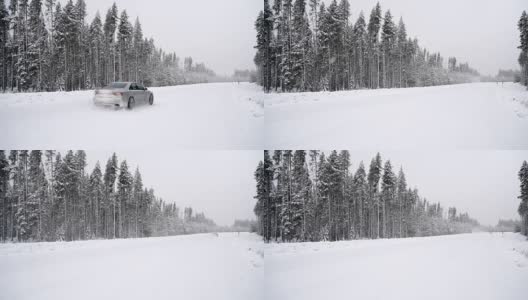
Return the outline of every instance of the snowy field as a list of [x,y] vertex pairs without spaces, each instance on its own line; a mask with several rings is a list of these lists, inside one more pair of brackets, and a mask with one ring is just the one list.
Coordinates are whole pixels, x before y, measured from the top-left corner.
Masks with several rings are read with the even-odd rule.
[[528,91],[519,84],[474,83],[468,84],[420,88],[364,90],[333,92],[269,94],[265,96],[265,144],[267,149],[329,149],[327,147],[356,150],[375,150],[386,149],[390,150],[435,148],[452,149],[528,149]]
[[218,236],[211,234],[171,237],[122,240],[112,240],[17,244],[0,244],[0,298],[13,300],[24,299],[90,299],[195,299],[234,300],[259,299],[264,274],[262,244],[258,236],[246,233],[230,234],[225,233]]
[[195,149],[261,149],[263,137],[263,106],[261,89],[257,85],[246,83],[215,83],[171,87],[151,88],[154,93],[155,102],[152,107],[147,105],[139,106],[131,111],[95,107],[92,103],[93,91],[40,93],[0,94],[0,149],[60,149],[65,148],[91,150],[120,149],[158,149],[162,148]]
[[383,240],[368,240],[327,243],[266,244],[265,251],[266,281],[267,299],[283,300],[338,299],[398,299],[415,300],[454,299],[502,300],[525,299],[528,292],[528,241],[519,234],[507,233],[477,233],[462,235]]

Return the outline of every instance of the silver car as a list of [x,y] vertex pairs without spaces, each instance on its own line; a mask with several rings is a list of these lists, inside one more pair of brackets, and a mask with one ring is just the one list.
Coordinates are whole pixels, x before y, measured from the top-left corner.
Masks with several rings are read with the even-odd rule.
[[134,82],[114,82],[103,88],[96,90],[93,100],[95,105],[118,107],[125,107],[131,110],[136,104],[143,103],[147,103],[152,105],[154,101],[153,93],[141,85]]

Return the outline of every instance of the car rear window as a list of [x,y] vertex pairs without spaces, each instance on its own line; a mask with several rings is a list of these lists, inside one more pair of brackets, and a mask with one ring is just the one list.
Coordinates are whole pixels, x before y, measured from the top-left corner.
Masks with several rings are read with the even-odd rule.
[[113,82],[115,83],[112,83],[105,87],[105,88],[116,89],[121,89],[126,87],[127,83],[117,82]]

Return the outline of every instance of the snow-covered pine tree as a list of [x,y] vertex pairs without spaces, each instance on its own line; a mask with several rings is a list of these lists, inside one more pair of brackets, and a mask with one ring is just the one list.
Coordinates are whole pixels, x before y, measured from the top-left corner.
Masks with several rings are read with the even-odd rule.
[[270,196],[273,202],[272,206],[274,213],[274,222],[272,231],[273,231],[272,237],[277,240],[281,240],[283,235],[283,231],[282,220],[281,215],[283,207],[285,203],[287,183],[287,179],[283,165],[283,153],[279,150],[275,150],[272,157],[273,161],[273,183],[271,191]]
[[118,61],[118,77],[120,81],[129,81],[130,75],[130,69],[131,53],[133,38],[133,28],[131,24],[128,19],[128,15],[126,11],[127,10],[123,10],[119,19],[120,21],[117,32]]
[[521,201],[519,206],[518,211],[521,217],[522,222],[522,226],[521,230],[523,235],[528,235],[528,162],[524,161],[518,174],[520,182],[520,196],[518,197]]
[[318,51],[316,57],[317,62],[316,65],[316,70],[320,71],[315,76],[317,82],[315,87],[319,90],[329,90],[328,82],[329,84],[329,70],[330,72],[329,63],[330,59],[329,42],[329,32],[330,28],[329,24],[329,20],[326,8],[325,3],[321,1],[317,22],[318,26],[318,34],[316,40]]
[[[444,218],[443,209],[440,203],[431,203],[420,197],[417,189],[409,189],[402,169],[396,177],[388,160],[382,170],[382,157],[378,154],[372,159],[368,176],[362,162],[353,176],[348,174],[350,164],[348,151],[330,151],[327,159],[325,152],[309,151],[309,160],[306,159],[306,151],[286,151],[276,150],[271,158],[266,150],[264,157],[268,164],[260,162],[255,173],[257,189],[255,212],[259,221],[259,232],[266,242],[275,239],[279,241],[304,241],[337,240],[363,238],[425,236],[468,232],[479,223],[463,214],[454,221]],[[266,201],[268,182],[270,194]],[[271,232],[263,228],[270,226]]]
[[381,18],[382,18],[380,6],[378,2],[372,10],[369,19],[367,30],[368,38],[369,36],[368,44],[369,62],[368,60],[369,68],[369,88],[378,88],[380,85],[379,62],[380,64],[379,34],[381,26]]
[[141,24],[138,17],[136,20],[133,29],[132,53],[133,63],[131,80],[138,82],[143,84],[142,79],[145,76],[143,75],[144,69],[144,63],[145,58],[143,38],[143,34]]
[[89,47],[90,45],[88,40],[89,28],[85,22],[85,19],[87,15],[87,11],[85,0],[76,0],[74,8],[74,17],[76,25],[75,34],[76,41],[74,50],[75,54],[75,59],[74,63],[77,74],[75,74],[74,79],[73,89],[80,89],[78,90],[86,89],[88,85],[88,65],[87,58],[89,54]]
[[110,159],[108,160],[106,165],[103,179],[105,187],[105,198],[103,208],[103,218],[104,236],[107,238],[115,238],[116,222],[115,224],[116,205],[115,186],[117,177],[118,169],[118,164],[117,155],[114,153]]
[[103,56],[104,54],[104,38],[101,19],[99,13],[97,12],[90,26],[89,33],[89,52],[90,62],[88,68],[88,72],[92,87],[101,87],[105,84],[103,64],[104,60]]
[[362,88],[366,87],[368,83],[366,73],[367,62],[365,59],[368,54],[367,52],[368,50],[367,45],[368,39],[366,31],[366,25],[364,17],[363,12],[361,12],[354,26],[353,42],[354,46],[354,63],[357,67],[355,73],[355,83],[354,88]]
[[115,68],[116,62],[116,54],[115,35],[117,27],[118,14],[118,10],[116,5],[114,2],[112,6],[106,13],[105,20],[103,30],[105,38],[105,48],[104,63],[106,67],[105,74],[105,82],[117,81],[117,76]]
[[130,235],[134,237],[140,237],[140,223],[142,222],[140,214],[142,204],[143,200],[143,184],[141,174],[137,167],[134,174],[132,194],[132,200],[129,204],[129,211],[132,211],[131,216],[129,230]]
[[329,217],[328,200],[329,182],[330,180],[328,174],[326,154],[322,151],[319,156],[317,168],[318,170],[318,177],[317,196],[318,200],[315,206],[316,212],[316,236],[317,240],[329,240]]
[[372,238],[379,238],[380,228],[380,212],[379,189],[379,183],[381,178],[382,166],[382,161],[379,152],[371,161],[367,178],[369,189],[369,207],[368,211],[369,221],[368,228],[369,226],[369,236]]
[[325,24],[326,32],[328,39],[327,48],[328,46],[328,70],[329,68],[328,86],[331,91],[340,90],[340,79],[341,74],[340,69],[340,52],[343,46],[342,43],[342,22],[338,5],[336,0],[332,0],[329,5],[326,12]]
[[393,220],[393,237],[404,237],[404,232],[406,219],[405,212],[405,204],[407,201],[407,185],[405,175],[402,168],[400,168],[397,179],[396,194],[395,200],[392,207],[393,211],[392,215],[394,219]]
[[0,206],[0,239],[2,242],[9,238],[8,226],[9,222],[10,212],[8,196],[9,176],[9,163],[5,154],[5,150],[0,150]]
[[103,215],[102,208],[101,210],[103,202],[104,204],[105,188],[102,177],[102,173],[99,162],[97,162],[90,176],[89,183],[89,198],[90,216],[89,220],[90,233],[89,237],[97,238],[102,237],[103,229],[101,225],[101,216]]
[[125,159],[121,163],[119,170],[119,175],[117,181],[117,210],[116,208],[117,230],[116,237],[121,238],[125,238],[129,236],[128,230],[130,221],[129,216],[130,212],[129,209],[132,209],[131,201],[132,197],[133,182],[133,178],[128,169],[128,165]]
[[8,47],[9,29],[9,13],[7,9],[5,4],[5,0],[0,0],[0,44],[1,50],[2,62],[1,75],[0,73],[2,91],[5,92],[7,88],[8,82],[8,71],[9,51]]
[[340,194],[338,198],[339,200],[337,207],[337,218],[338,222],[337,239],[349,239],[353,230],[352,225],[353,218],[352,211],[354,205],[351,191],[353,187],[350,178],[349,170],[350,166],[350,154],[348,150],[341,150],[338,155],[338,163],[340,179]]
[[311,183],[307,167],[306,156],[306,151],[302,150],[298,150],[294,152],[293,159],[293,167],[291,176],[293,177],[292,182],[292,199],[290,206],[292,217],[291,221],[295,239],[298,240],[305,241],[307,229],[306,222],[306,214],[307,204],[310,200]]
[[526,12],[527,11],[523,11],[521,16],[518,22],[518,27],[520,34],[520,44],[518,48],[521,50],[518,60],[521,66],[522,82],[525,86],[528,86],[528,16]]
[[381,203],[382,211],[381,216],[382,222],[382,232],[381,236],[384,238],[393,237],[393,221],[394,217],[393,214],[393,210],[396,187],[396,178],[392,170],[392,166],[389,159],[385,164],[383,170],[383,175],[381,181]]
[[392,20],[392,16],[389,9],[387,10],[384,17],[384,20],[381,32],[381,39],[382,61],[382,88],[392,88],[391,75],[392,73],[391,58],[395,44],[396,38],[396,29],[394,24]]
[[273,183],[274,175],[274,169],[273,162],[269,154],[269,151],[265,150],[263,159],[264,167],[263,171],[265,187],[264,191],[266,212],[265,223],[264,225],[266,234],[269,240],[276,237],[276,226],[274,226],[277,216],[277,209],[275,206],[275,202],[272,196]]
[[42,155],[42,151],[38,150],[32,150],[29,155],[28,184],[28,193],[26,209],[27,207],[27,219],[29,235],[29,239],[34,240],[41,240],[43,235],[42,228],[42,219],[44,203],[46,203],[47,191],[47,182],[43,168]]
[[308,59],[312,51],[311,47],[312,33],[309,26],[309,22],[306,11],[306,4],[305,0],[295,0],[293,8],[292,33],[292,52],[291,56],[292,64],[292,78],[294,81],[293,87],[297,90],[307,90],[308,72],[308,63],[309,65]]
[[325,180],[324,183],[326,186],[326,194],[328,214],[327,222],[328,226],[329,239],[333,241],[338,240],[338,223],[340,219],[340,216],[338,212],[339,207],[342,202],[343,191],[342,188],[342,182],[343,178],[337,151],[333,150],[328,157],[323,172]]
[[368,209],[370,205],[369,202],[369,187],[366,178],[366,174],[363,162],[360,162],[359,166],[354,176],[354,197],[356,204],[356,211],[357,237],[360,238],[367,236],[368,230],[368,218],[367,218],[369,211]]
[[31,0],[29,8],[28,33],[27,60],[28,58],[28,79],[30,83],[29,87],[33,90],[42,90],[46,81],[44,77],[46,76],[45,69],[49,59],[48,38],[44,20],[42,16],[42,4],[41,0]]
[[406,49],[408,44],[407,37],[406,28],[402,18],[400,16],[397,32],[397,53],[396,57],[398,61],[397,62],[397,82],[394,83],[395,86],[396,84],[399,88],[406,87],[406,81],[405,79],[408,67],[407,64],[407,60],[408,50]]
[[254,212],[257,217],[258,226],[256,232],[263,236],[265,241],[269,242],[270,238],[267,231],[266,225],[266,211],[268,207],[266,205],[266,199],[267,195],[265,179],[264,174],[264,162],[260,161],[255,171],[254,176],[256,183],[256,195],[254,198],[256,199],[256,203],[254,208]]
[[12,151],[10,157],[13,173],[13,185],[11,197],[13,197],[15,205],[14,216],[14,221],[15,239],[18,241],[24,241],[30,239],[30,230],[28,222],[28,163],[29,154],[27,150],[22,150],[20,151]]

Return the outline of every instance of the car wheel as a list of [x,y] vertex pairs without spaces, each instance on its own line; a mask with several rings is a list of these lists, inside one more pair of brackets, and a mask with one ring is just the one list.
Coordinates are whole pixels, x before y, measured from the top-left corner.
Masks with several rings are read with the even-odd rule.
[[149,104],[152,105],[153,105],[153,101],[154,101],[152,93],[149,98]]
[[129,99],[127,107],[129,110],[133,109],[134,105],[135,105],[135,101],[133,97],[129,98]]

